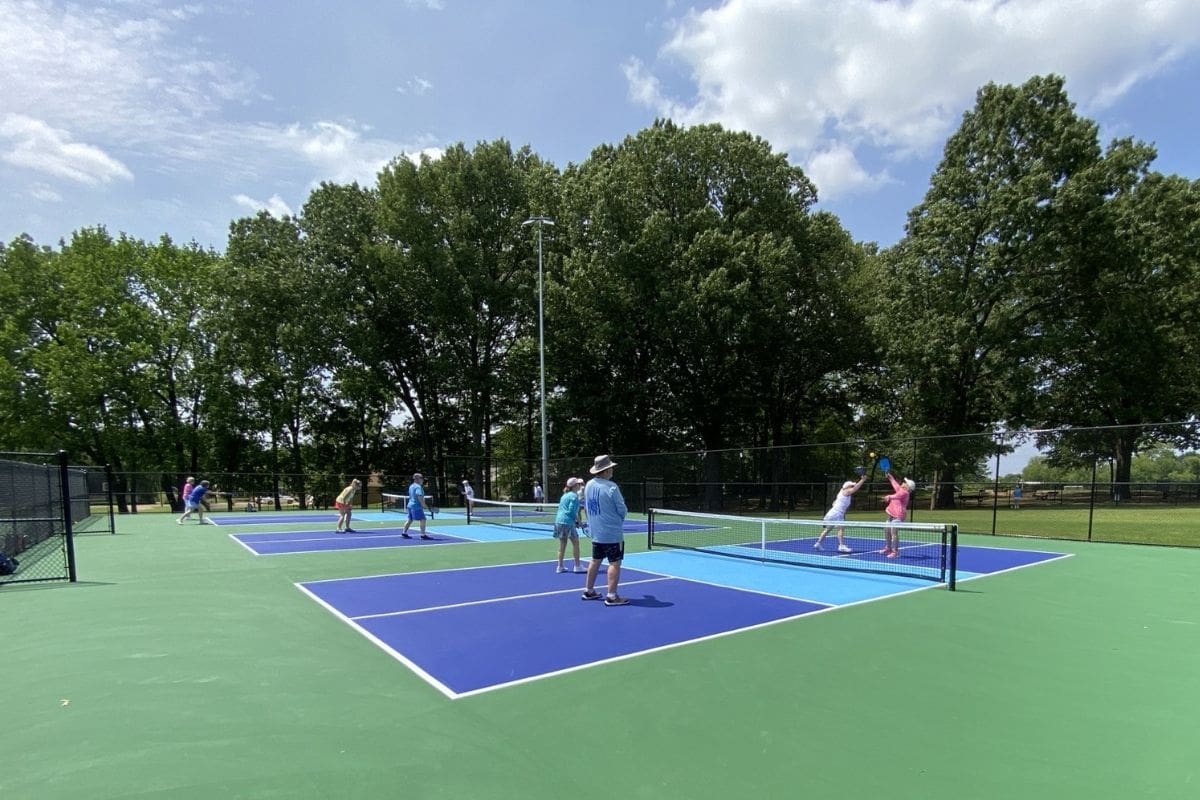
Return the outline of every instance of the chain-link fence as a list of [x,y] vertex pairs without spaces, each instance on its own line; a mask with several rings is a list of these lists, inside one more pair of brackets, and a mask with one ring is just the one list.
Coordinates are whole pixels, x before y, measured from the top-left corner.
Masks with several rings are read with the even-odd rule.
[[69,468],[65,452],[56,454],[38,453],[0,453],[0,552],[0,584],[65,580],[76,581],[76,567],[72,534],[74,517],[86,524],[92,514],[88,499],[86,474],[83,470]]

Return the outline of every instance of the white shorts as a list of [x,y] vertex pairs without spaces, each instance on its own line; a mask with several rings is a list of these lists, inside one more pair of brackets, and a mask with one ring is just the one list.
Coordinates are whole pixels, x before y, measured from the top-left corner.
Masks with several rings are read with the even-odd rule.
[[823,517],[823,521],[827,523],[845,523],[845,518],[844,513],[841,513],[830,511]]

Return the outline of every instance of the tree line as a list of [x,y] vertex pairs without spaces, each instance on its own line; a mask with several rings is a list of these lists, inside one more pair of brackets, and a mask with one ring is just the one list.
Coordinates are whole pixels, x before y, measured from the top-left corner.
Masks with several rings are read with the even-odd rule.
[[[808,177],[761,137],[712,125],[685,127],[664,119],[563,169],[503,140],[452,146],[438,159],[396,157],[370,185],[322,183],[294,217],[259,215],[234,220],[224,253],[164,238],[152,243],[87,227],[51,248],[22,235],[0,249],[0,449],[65,449],[120,472],[161,471],[165,489],[187,472],[259,472],[299,476],[428,473],[444,488],[470,476],[483,496],[500,462],[536,463],[540,452],[536,234],[522,223],[535,214],[554,218],[543,239],[545,354],[551,451],[555,456],[781,446],[811,442],[967,433],[1004,426],[1123,425],[1196,418],[1200,396],[1200,182],[1152,171],[1155,149],[1128,137],[1101,146],[1097,124],[1079,115],[1056,75],[984,87],[952,136],[901,241],[886,249],[854,240],[833,214],[814,209],[818,193]],[[1123,428],[1082,440],[1041,442],[1062,466],[1101,456],[1113,459],[1116,481],[1127,481],[1134,453],[1149,442],[1191,445],[1176,429]],[[954,478],[975,468],[987,439],[946,438],[926,465],[952,505]],[[710,458],[695,479],[720,482],[720,458]],[[797,480],[805,476],[767,465],[759,480]]]

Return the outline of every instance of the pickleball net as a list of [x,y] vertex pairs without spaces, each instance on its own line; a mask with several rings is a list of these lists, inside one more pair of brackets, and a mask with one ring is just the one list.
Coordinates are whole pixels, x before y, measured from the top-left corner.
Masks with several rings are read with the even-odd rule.
[[[380,492],[381,510],[385,513],[395,513],[407,516],[408,493],[400,493]],[[440,511],[435,497],[432,493],[425,495],[427,513],[432,517]]]
[[[824,521],[747,517],[651,508],[648,514],[648,547],[688,549],[732,557],[813,567],[904,576],[944,583],[954,590],[957,568],[957,525],[946,523],[891,523],[850,521],[830,527]],[[890,527],[899,533],[899,546],[895,558],[884,553],[885,531]],[[840,552],[836,530],[839,526],[844,529],[845,552]],[[815,546],[822,529],[829,527],[819,550]]]
[[468,524],[491,524],[552,534],[557,513],[557,505],[549,503],[529,503],[474,499],[468,509]]

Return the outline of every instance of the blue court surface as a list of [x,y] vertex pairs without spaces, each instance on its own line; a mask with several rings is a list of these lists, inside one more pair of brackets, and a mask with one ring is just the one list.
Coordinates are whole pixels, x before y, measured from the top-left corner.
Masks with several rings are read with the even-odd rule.
[[403,524],[394,527],[367,529],[354,529],[353,533],[337,533],[332,529],[332,520],[329,527],[318,529],[229,534],[231,538],[255,555],[282,555],[286,554],[369,549],[477,542],[512,541],[547,538],[540,533],[487,525],[441,525],[427,527],[428,539],[419,539],[419,527],[414,525],[409,532],[411,538],[405,539],[402,535]]
[[[689,551],[656,551],[627,554],[621,576],[621,593],[632,601],[627,607],[606,607],[603,602],[580,600],[584,575],[555,573],[552,561],[350,578],[299,583],[297,587],[452,700],[689,643],[792,620],[802,616],[936,587],[926,580],[738,560]],[[959,552],[962,581],[1068,557],[1064,554],[962,546]]]
[[[338,517],[337,512],[297,511],[295,512],[273,513],[266,512],[206,514],[206,519],[210,519],[217,525],[295,524],[336,523]],[[355,511],[352,518],[361,521],[370,521],[405,520],[404,515],[374,511]]]

